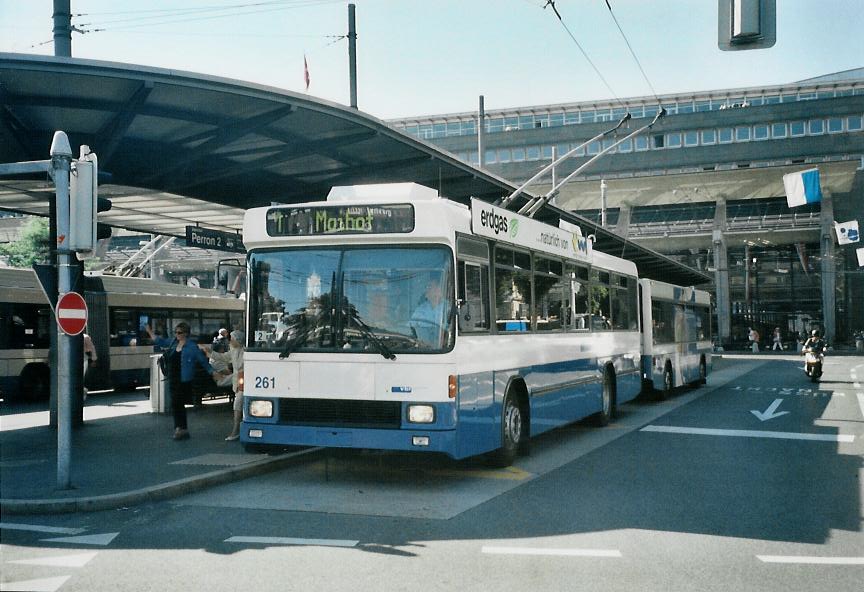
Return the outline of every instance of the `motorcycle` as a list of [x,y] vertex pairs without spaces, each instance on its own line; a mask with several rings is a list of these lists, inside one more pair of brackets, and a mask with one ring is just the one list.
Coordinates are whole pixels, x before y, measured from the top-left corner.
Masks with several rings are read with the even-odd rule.
[[803,353],[805,356],[805,374],[810,377],[811,381],[815,383],[818,382],[822,374],[824,359],[824,352],[821,348],[817,349],[813,347],[807,347],[803,349]]

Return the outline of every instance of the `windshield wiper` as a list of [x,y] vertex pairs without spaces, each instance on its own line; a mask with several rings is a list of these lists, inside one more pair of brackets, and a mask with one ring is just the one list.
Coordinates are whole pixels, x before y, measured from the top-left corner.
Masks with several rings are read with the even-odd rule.
[[315,327],[317,325],[308,324],[306,328],[298,333],[293,339],[287,340],[279,356],[280,360],[289,357],[291,353],[293,353],[302,345],[306,343],[309,335]]
[[385,359],[395,360],[396,356],[392,352],[374,332],[360,317],[356,310],[350,306],[350,310],[346,311],[350,319],[354,321],[359,329],[362,335],[368,339],[369,341]]

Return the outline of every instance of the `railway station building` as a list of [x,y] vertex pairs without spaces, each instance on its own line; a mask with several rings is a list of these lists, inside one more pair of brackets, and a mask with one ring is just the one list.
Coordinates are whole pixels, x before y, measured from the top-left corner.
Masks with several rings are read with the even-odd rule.
[[[859,267],[855,251],[864,244],[838,245],[834,224],[855,220],[864,223],[864,67],[783,85],[662,95],[659,104],[668,112],[652,128],[618,146],[564,186],[556,197],[556,205],[599,222],[605,192],[607,229],[711,275],[717,322],[715,332],[718,342],[728,347],[746,343],[748,327],[757,328],[766,344],[775,327],[780,327],[789,346],[796,335],[815,327],[822,328],[833,343],[852,343],[855,332],[864,330],[864,268]],[[483,155],[478,152],[478,114],[470,112],[424,116],[390,121],[392,125],[516,184],[523,183],[554,159],[614,125],[629,111],[633,118],[619,138],[650,122],[658,110],[657,98],[645,96],[620,100],[529,106],[486,111]],[[822,202],[789,209],[782,180],[784,174],[814,168],[820,171]],[[559,181],[617,139],[591,143],[554,169]],[[545,194],[553,184],[551,175],[531,188],[534,193]]]

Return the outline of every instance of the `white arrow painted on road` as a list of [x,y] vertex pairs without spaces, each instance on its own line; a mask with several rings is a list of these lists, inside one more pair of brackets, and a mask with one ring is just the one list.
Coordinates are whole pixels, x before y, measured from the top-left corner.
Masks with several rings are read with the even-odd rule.
[[790,413],[787,411],[776,413],[776,411],[779,406],[783,401],[783,399],[775,399],[765,412],[761,412],[756,410],[750,410],[760,421],[764,421],[772,419]]

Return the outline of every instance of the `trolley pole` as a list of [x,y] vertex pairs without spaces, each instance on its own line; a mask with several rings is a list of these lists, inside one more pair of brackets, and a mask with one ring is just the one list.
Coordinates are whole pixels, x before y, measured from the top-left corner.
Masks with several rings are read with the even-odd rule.
[[[72,270],[68,245],[70,222],[70,171],[73,156],[68,138],[64,132],[58,131],[54,135],[51,147],[51,171],[55,182],[57,223],[56,248],[58,265],[57,272],[57,286],[59,294],[64,294],[72,290]],[[58,364],[56,392],[58,413],[57,430],[57,487],[62,490],[71,489],[72,392],[72,338],[61,330],[58,324],[55,328],[57,335],[57,358]]]

